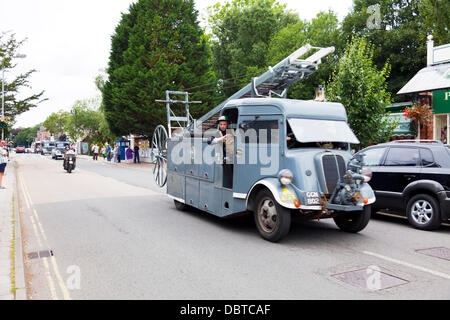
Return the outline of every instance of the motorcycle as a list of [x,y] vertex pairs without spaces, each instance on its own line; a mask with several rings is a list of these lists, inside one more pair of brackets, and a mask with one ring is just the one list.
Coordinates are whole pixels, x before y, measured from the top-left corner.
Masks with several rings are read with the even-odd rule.
[[76,155],[74,151],[70,150],[65,153],[64,158],[63,168],[69,173],[70,173],[75,169],[76,165]]

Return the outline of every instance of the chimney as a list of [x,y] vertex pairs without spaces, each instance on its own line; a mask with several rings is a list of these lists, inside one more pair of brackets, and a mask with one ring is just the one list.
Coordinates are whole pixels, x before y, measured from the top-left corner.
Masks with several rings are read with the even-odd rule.
[[433,37],[432,35],[428,35],[427,38],[428,39],[427,44],[427,66],[429,66],[433,64],[433,58],[434,44]]

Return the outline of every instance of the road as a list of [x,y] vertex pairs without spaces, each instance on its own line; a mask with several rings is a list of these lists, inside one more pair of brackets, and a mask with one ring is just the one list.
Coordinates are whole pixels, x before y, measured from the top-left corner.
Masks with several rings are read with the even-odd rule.
[[[418,231],[410,227],[405,219],[376,215],[360,234],[350,234],[339,231],[332,220],[301,222],[294,219],[290,233],[281,243],[274,244],[261,239],[250,216],[227,219],[222,219],[197,211],[182,212],[176,210],[172,200],[155,185],[150,170],[134,167],[129,168],[79,159],[76,169],[71,175],[62,170],[62,161],[53,160],[47,156],[25,154],[13,156],[17,170],[24,241],[28,299],[316,299],[450,299],[450,261],[421,253],[416,250],[441,247],[450,249],[450,226],[444,226],[433,232]],[[44,251],[40,257],[34,253]],[[51,250],[53,256],[45,256]]]

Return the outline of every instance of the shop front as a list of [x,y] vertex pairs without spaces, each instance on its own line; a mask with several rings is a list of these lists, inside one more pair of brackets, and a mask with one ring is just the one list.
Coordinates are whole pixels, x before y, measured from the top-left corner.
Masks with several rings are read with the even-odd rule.
[[448,129],[450,126],[450,44],[434,47],[433,37],[429,35],[427,45],[427,66],[419,71],[397,94],[402,95],[411,100],[414,105],[427,105],[431,107],[432,118],[425,124],[418,127],[416,138],[421,139],[428,139],[439,140],[446,144],[450,143],[450,133]]
[[433,91],[433,140],[439,140],[446,144],[449,144],[450,138],[450,132],[448,129],[450,126],[450,89],[445,90]]

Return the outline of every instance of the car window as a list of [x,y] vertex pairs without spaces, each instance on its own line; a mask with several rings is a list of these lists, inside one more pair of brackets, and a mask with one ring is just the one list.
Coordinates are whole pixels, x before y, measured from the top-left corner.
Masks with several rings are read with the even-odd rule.
[[365,155],[363,159],[364,163],[364,166],[376,166],[380,165],[380,163],[386,148],[374,148],[372,149],[364,150],[363,152]]
[[419,150],[416,148],[390,148],[386,157],[385,166],[417,166],[419,161]]
[[430,166],[434,164],[435,162],[432,152],[428,149],[422,149],[424,148],[420,149],[420,153],[422,162],[422,166]]

